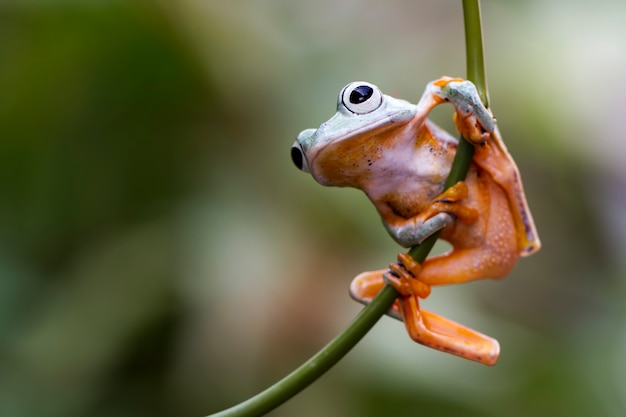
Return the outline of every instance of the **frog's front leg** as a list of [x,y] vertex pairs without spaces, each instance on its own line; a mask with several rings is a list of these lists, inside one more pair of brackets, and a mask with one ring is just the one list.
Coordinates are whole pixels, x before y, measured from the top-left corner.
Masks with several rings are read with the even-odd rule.
[[410,247],[420,244],[428,237],[434,233],[444,228],[453,224],[455,220],[465,224],[471,224],[477,221],[479,215],[477,210],[459,202],[466,197],[468,193],[467,183],[461,181],[446,190],[432,201],[425,209],[416,216],[408,219],[397,218],[391,221],[385,223],[385,227],[398,243],[405,247]]
[[479,144],[483,143],[489,139],[491,134],[496,128],[495,119],[489,110],[483,105],[475,85],[469,81],[451,81],[442,86],[441,93],[445,100],[451,102],[454,106],[456,111],[455,120],[457,128],[464,138],[475,144]]
[[[452,103],[456,111],[454,118],[457,129],[465,139],[475,144],[480,144],[484,143],[489,139],[490,135],[496,128],[495,119],[488,109],[483,105],[475,85],[469,81],[457,78],[443,77],[428,84],[425,94],[422,99],[428,102],[434,102],[438,103],[447,102]],[[427,98],[428,94],[433,98]]]

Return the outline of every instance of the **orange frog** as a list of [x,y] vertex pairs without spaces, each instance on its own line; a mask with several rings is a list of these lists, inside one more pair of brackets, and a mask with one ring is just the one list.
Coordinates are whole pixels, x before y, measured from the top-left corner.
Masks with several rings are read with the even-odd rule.
[[[349,292],[355,300],[368,304],[387,282],[401,293],[388,314],[403,320],[412,339],[424,345],[489,365],[495,364],[499,354],[499,345],[496,340],[431,312],[420,309],[419,299],[429,296],[431,286],[458,283],[481,278],[502,278],[508,274],[520,256],[527,256],[539,250],[540,243],[524,193],[519,172],[503,142],[492,115],[483,105],[473,83],[456,78],[444,77],[429,84],[417,105],[382,94],[376,86],[366,82],[353,82],[344,87],[338,96],[337,113],[317,129],[306,129],[299,134],[290,152],[295,165],[323,185],[354,187],[363,190],[376,207],[388,232],[403,247],[418,245],[436,231],[442,230],[441,237],[450,242],[453,248],[448,253],[430,258],[420,265],[404,252],[398,255],[398,263],[391,264],[389,269],[363,273],[354,278]],[[448,176],[457,147],[457,141],[426,118],[435,105],[450,102],[456,110],[454,119],[458,130],[476,149],[466,180],[444,191],[444,184]]]

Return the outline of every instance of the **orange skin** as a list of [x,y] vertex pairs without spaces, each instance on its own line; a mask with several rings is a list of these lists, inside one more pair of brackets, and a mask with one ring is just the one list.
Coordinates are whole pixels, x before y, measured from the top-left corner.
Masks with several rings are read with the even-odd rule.
[[[419,243],[436,230],[442,229],[441,237],[451,243],[453,249],[445,254],[429,258],[421,265],[404,252],[388,269],[362,273],[355,278],[350,287],[350,294],[355,300],[368,304],[386,283],[395,287],[400,294],[389,314],[403,320],[411,338],[423,345],[488,365],[493,365],[499,356],[499,345],[496,340],[443,317],[421,309],[418,300],[429,295],[431,286],[459,283],[481,278],[503,278],[509,273],[519,258],[536,252],[541,246],[525,197],[518,169],[503,143],[492,116],[482,105],[472,84],[459,79],[444,77],[429,84],[417,106],[381,94],[381,105],[376,107],[379,93],[374,89],[371,98],[355,97],[371,91],[366,87],[356,87],[359,83],[349,84],[340,95],[337,114],[316,131],[310,130],[301,133],[293,148],[302,152],[293,159],[303,169],[309,171],[318,182],[327,185],[350,186],[363,190],[374,204],[391,236],[403,246],[412,246]],[[475,154],[466,179],[447,190],[443,190],[458,143],[446,133],[427,120],[428,113],[436,106],[449,101],[456,108],[455,121],[458,131],[475,146]]]

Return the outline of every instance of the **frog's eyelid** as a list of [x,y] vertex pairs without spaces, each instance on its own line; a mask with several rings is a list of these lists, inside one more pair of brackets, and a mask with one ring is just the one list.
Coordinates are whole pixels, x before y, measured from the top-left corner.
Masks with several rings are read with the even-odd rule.
[[375,85],[365,82],[358,81],[349,84],[341,91],[341,102],[344,107],[351,112],[357,114],[367,114],[379,108],[382,104],[383,100],[383,96],[380,90]]

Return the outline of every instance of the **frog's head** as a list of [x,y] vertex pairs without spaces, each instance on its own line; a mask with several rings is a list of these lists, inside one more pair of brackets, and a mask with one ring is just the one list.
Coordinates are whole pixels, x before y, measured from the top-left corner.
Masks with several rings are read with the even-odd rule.
[[382,150],[389,147],[395,136],[392,131],[410,121],[416,113],[417,107],[405,101],[382,94],[378,87],[367,82],[357,81],[349,84],[342,89],[338,97],[336,113],[317,129],[307,129],[301,132],[292,146],[291,155],[294,164],[303,171],[311,173],[318,182],[327,185],[339,185],[356,186],[358,179],[368,174],[374,162],[381,158]]

